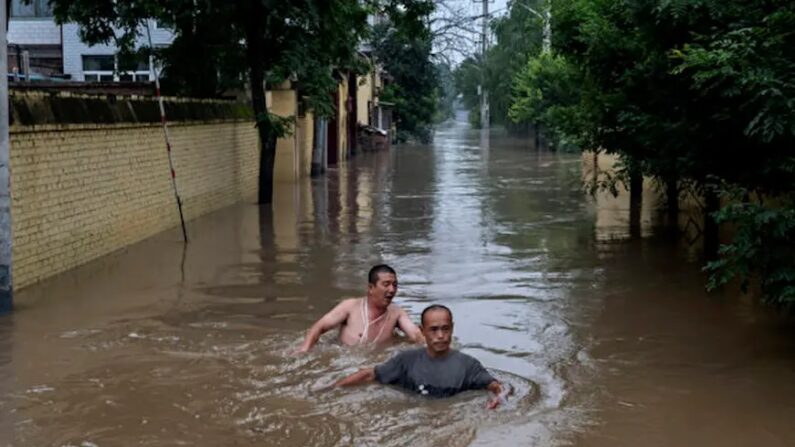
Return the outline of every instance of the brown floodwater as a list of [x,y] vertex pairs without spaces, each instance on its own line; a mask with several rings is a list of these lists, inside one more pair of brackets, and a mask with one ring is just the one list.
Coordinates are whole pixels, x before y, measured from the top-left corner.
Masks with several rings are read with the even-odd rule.
[[[579,187],[594,165],[592,157],[535,151],[527,142],[470,130],[463,119],[439,128],[433,146],[397,146],[390,152],[363,155],[317,179],[279,188],[273,210],[243,203],[189,223],[190,243],[184,248],[176,229],[17,293],[15,313],[0,317],[0,446],[556,446],[795,446],[795,339],[792,324],[732,290],[706,295],[694,241],[676,242],[659,234],[652,190],[646,196],[640,238],[631,238],[626,196],[592,198]],[[307,327],[341,298],[363,295],[368,267],[383,260],[396,268],[401,282],[397,301],[415,317],[429,303],[445,303],[455,312],[455,346],[480,359],[496,376],[517,389],[507,405],[496,411],[485,411],[486,394],[472,391],[446,400],[424,400],[387,387],[372,386],[328,391],[322,388],[359,367],[383,361],[406,344],[398,344],[380,351],[341,348],[329,334],[310,355],[293,356]]]

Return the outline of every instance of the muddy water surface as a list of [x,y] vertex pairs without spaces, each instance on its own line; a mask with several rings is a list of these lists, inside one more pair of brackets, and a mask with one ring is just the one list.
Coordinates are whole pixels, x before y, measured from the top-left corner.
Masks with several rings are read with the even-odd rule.
[[[525,142],[471,131],[462,120],[439,129],[433,146],[403,146],[386,153],[363,155],[323,178],[280,189],[272,211],[241,204],[190,223],[191,243],[183,249],[178,231],[164,233],[122,252],[18,293],[16,313],[0,318],[0,446],[265,446],[553,446],[795,446],[795,333],[790,326],[742,297],[705,295],[702,276],[688,249],[655,236],[653,212],[643,215],[644,239],[630,240],[626,201],[589,199],[578,186],[589,163],[579,156],[536,152]],[[341,349],[330,335],[308,356],[293,355],[306,327],[342,298],[364,294],[367,268],[383,260],[399,270],[399,302],[415,317],[430,302],[446,303],[455,313],[455,343],[517,389],[509,404],[496,412],[485,411],[486,394],[471,391],[447,400],[423,400],[383,386],[329,391],[322,388],[361,366],[383,361],[406,344],[379,351]]]

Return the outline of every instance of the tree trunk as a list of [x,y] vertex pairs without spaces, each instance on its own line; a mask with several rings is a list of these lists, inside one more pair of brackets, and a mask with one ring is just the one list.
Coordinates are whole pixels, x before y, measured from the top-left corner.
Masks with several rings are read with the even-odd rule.
[[678,220],[680,208],[679,205],[679,198],[678,179],[674,176],[670,176],[665,180],[666,194],[666,202],[667,226],[666,231],[672,235],[678,233]]
[[715,190],[708,185],[705,189],[704,230],[704,251],[705,255],[708,260],[713,260],[717,259],[719,244],[719,227],[713,216],[720,208],[720,198]]
[[668,213],[675,215],[679,213],[679,202],[678,197],[679,193],[678,186],[678,181],[676,177],[669,177],[665,180],[666,192],[666,206]]
[[249,21],[246,31],[246,53],[249,70],[249,76],[252,99],[252,107],[254,112],[261,146],[258,199],[259,204],[272,204],[276,137],[270,124],[266,100],[264,84],[265,73],[264,54],[264,38],[261,28],[262,24],[261,17],[264,17],[264,11],[260,2],[255,1],[251,17],[257,19]]
[[326,128],[325,119],[315,115],[314,119],[313,146],[311,170],[310,177],[316,177],[325,172],[324,159],[324,148],[327,138],[325,130]]
[[641,215],[642,205],[643,183],[643,175],[640,169],[636,168],[632,168],[630,172],[630,235],[632,238],[637,238],[641,236]]
[[270,123],[267,118],[268,114],[265,98],[265,90],[263,86],[264,76],[264,71],[250,67],[250,76],[252,84],[252,104],[257,120],[257,127],[261,146],[260,161],[258,199],[258,204],[268,204],[272,203],[273,197],[273,187],[276,141],[276,136],[270,127]]

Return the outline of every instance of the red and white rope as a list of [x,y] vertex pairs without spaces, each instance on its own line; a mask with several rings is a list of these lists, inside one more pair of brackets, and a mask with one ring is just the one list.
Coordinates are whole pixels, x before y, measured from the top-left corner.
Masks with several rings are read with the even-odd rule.
[[[174,167],[170,137],[163,99],[160,89],[160,74],[155,66],[153,58],[150,58],[150,68],[155,77],[156,95],[158,101],[161,120],[166,146],[172,186],[179,214],[184,243],[188,241],[185,221],[182,206],[182,202],[178,190],[176,179],[176,172]],[[150,49],[154,49],[151,35],[149,19],[146,23],[147,36]]]

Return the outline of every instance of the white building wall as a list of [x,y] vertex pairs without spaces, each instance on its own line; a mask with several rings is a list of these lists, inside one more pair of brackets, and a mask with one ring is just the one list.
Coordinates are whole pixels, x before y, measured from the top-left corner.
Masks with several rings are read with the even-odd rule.
[[[85,80],[83,74],[82,55],[112,55],[116,53],[116,49],[115,45],[100,45],[90,46],[81,41],[79,35],[79,25],[70,23],[63,26],[63,43],[64,73],[71,75],[73,80],[81,81]],[[155,47],[170,45],[174,38],[173,34],[169,30],[156,27],[154,22],[151,22],[152,42]],[[145,27],[142,27],[137,43],[137,47],[148,46],[148,40]]]
[[19,19],[11,18],[9,22],[8,33],[8,40],[9,44],[32,45],[58,45],[61,41],[61,28],[50,18],[35,19],[33,18],[21,18]]
[[82,58],[83,55],[112,55],[116,53],[115,46],[105,45],[98,45],[91,47],[81,41],[79,35],[79,29],[78,25],[69,23],[63,25],[63,57],[64,73],[70,75],[73,80],[83,81]]
[[[82,55],[112,55],[116,53],[116,47],[112,45],[101,45],[89,46],[80,40],[79,33],[79,26],[73,23],[65,24],[62,27],[56,24],[52,18],[36,19],[10,19],[8,39],[10,44],[48,44],[55,45],[62,44],[63,65],[64,73],[70,75],[74,81],[84,81],[82,61]],[[154,46],[168,46],[173,40],[174,36],[169,30],[157,27],[152,21],[152,40]],[[148,45],[148,41],[145,28],[141,28],[138,46]]]

